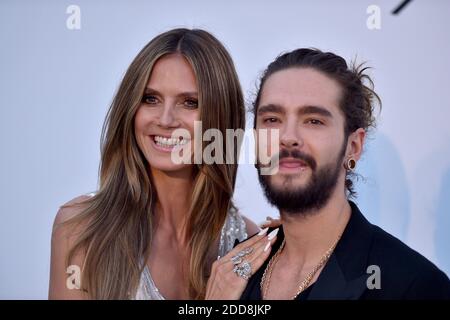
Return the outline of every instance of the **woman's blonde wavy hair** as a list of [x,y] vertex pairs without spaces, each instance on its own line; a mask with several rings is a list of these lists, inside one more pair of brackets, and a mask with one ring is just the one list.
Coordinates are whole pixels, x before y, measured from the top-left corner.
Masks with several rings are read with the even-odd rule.
[[[196,76],[199,93],[200,118],[203,132],[210,128],[216,128],[223,132],[227,129],[243,129],[245,125],[245,111],[242,91],[232,59],[222,44],[211,34],[202,30],[175,29],[159,35],[147,44],[129,66],[110,107],[103,127],[101,139],[101,161],[99,171],[99,190],[94,196],[83,202],[83,210],[64,224],[82,224],[83,228],[69,252],[66,261],[68,265],[78,251],[83,252],[85,257],[82,269],[81,285],[90,299],[125,299],[134,298],[144,266],[142,261],[147,261],[152,237],[152,224],[156,195],[149,169],[149,165],[138,146],[134,132],[134,119],[153,67],[158,59],[165,55],[175,53],[182,54],[191,65]],[[239,143],[231,150],[226,150],[226,144],[223,140],[224,156],[229,152],[235,156],[234,164],[218,164],[196,164],[191,203],[188,213],[188,238],[191,251],[189,269],[189,295],[195,299],[202,299],[205,294],[206,283],[209,272],[208,254],[219,236],[228,211],[233,204],[231,200],[236,178]]]

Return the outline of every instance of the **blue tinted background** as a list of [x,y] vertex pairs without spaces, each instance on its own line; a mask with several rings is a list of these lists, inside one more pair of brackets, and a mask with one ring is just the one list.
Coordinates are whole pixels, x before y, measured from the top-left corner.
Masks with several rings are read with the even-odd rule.
[[[51,227],[58,207],[73,197],[96,189],[101,125],[115,91],[128,65],[140,49],[158,33],[180,26],[204,28],[212,32],[226,45],[234,59],[247,98],[251,100],[259,74],[281,51],[310,46],[333,51],[349,59],[367,60],[383,103],[377,131],[372,135],[357,171],[365,178],[356,185],[360,195],[356,201],[369,220],[381,226],[427,257],[448,273],[450,269],[450,218],[448,212],[450,201],[450,97],[448,93],[450,81],[450,44],[448,36],[450,29],[450,1],[414,1],[397,16],[390,14],[401,0],[372,1],[359,0],[349,1],[260,1],[256,0],[200,1],[4,1],[0,1],[0,219],[0,298],[47,298]],[[258,184],[254,166],[242,165],[239,171],[235,200],[243,213],[258,222],[277,212],[266,203]],[[67,7],[73,4],[81,8],[81,30],[71,30],[66,27]],[[379,5],[381,12],[381,30],[369,30],[366,25],[368,5]]]

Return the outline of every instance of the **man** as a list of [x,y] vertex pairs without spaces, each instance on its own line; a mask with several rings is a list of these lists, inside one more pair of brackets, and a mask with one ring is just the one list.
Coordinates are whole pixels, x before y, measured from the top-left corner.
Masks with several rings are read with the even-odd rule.
[[[282,227],[268,259],[250,279],[241,299],[450,299],[450,282],[447,276],[429,261],[394,237],[367,221],[353,202],[348,199],[355,195],[351,179],[356,165],[361,156],[367,132],[374,126],[374,100],[380,100],[375,92],[363,83],[371,80],[360,67],[348,67],[344,59],[334,54],[312,49],[299,49],[280,56],[269,65],[263,76],[254,106],[255,129],[279,129],[279,155],[278,170],[270,174],[261,174],[262,164],[257,165],[260,182],[270,203],[279,209],[282,222]],[[277,151],[268,147],[267,154],[274,156]]]

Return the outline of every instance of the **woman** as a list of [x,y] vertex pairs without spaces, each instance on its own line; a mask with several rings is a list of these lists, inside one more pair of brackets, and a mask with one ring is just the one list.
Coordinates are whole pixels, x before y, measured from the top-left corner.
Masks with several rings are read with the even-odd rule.
[[[99,189],[94,195],[78,197],[61,207],[56,217],[52,240],[51,269],[49,298],[62,299],[201,299],[206,297],[206,285],[213,261],[231,250],[236,240],[241,241],[260,229],[238,213],[231,200],[235,184],[237,164],[176,164],[171,158],[171,153],[181,147],[192,146],[195,120],[201,121],[203,132],[210,128],[216,128],[223,132],[227,129],[243,129],[245,122],[244,102],[238,78],[229,54],[219,41],[210,34],[201,30],[175,29],[159,35],[146,45],[130,65],[109,110],[103,129]],[[190,135],[173,138],[171,134],[177,129],[182,129]],[[80,290],[71,289],[76,281],[81,279]],[[208,298],[221,297],[214,292],[210,290]],[[217,288],[219,281],[214,284],[210,283],[208,287]],[[236,281],[242,286],[242,278],[235,277]],[[238,148],[230,151],[236,156]],[[214,270],[215,278],[220,278]]]

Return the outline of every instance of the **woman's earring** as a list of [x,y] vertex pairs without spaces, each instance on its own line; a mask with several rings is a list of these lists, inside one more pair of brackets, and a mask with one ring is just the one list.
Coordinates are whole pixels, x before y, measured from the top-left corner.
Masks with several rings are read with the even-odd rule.
[[354,170],[356,166],[356,162],[353,158],[349,158],[345,164],[344,165],[345,169],[349,171],[353,171]]

